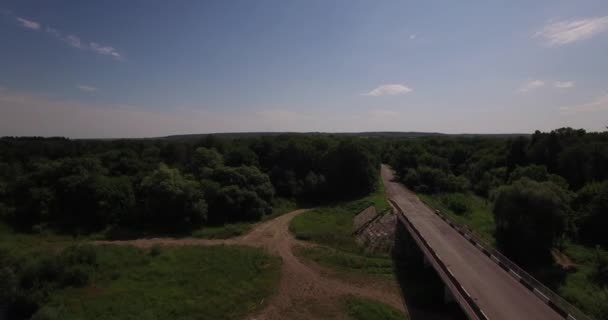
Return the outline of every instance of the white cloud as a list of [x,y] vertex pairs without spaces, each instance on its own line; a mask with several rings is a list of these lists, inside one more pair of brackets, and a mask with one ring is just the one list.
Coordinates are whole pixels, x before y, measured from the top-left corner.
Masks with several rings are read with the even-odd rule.
[[561,81],[556,81],[554,84],[555,87],[557,88],[564,89],[573,88],[574,86],[574,82],[570,81],[560,82]]
[[409,37],[410,40],[412,40],[416,39],[417,35],[418,34],[411,34]]
[[402,84],[384,84],[386,85],[381,85],[374,89],[364,95],[377,97],[375,96],[396,95],[401,95],[409,93],[414,90],[409,87]]
[[603,111],[608,111],[608,94],[603,95],[597,98],[591,102],[583,104],[570,106],[565,106],[560,108],[560,113],[565,114],[571,114],[592,112]]
[[69,35],[63,38],[70,46],[81,49],[85,49],[85,47],[79,37],[73,35]]
[[[73,34],[65,34],[60,31],[59,30],[49,26],[42,27],[41,23],[19,17],[15,17],[18,22],[24,27],[29,29],[42,31],[66,43],[70,46],[79,49],[94,52],[101,55],[109,56],[117,60],[123,60],[124,56],[115,48],[111,46],[99,44],[99,43],[91,41],[85,41]],[[4,15],[14,16],[9,12],[5,12]]]
[[40,23],[39,23],[35,21],[29,20],[19,17],[15,18],[19,21],[22,26],[26,28],[35,30],[39,30],[41,26]]
[[99,54],[104,55],[108,55],[118,59],[121,59],[122,57],[120,53],[118,53],[116,49],[110,46],[103,46],[98,44],[94,42],[90,42],[90,47],[91,49]]
[[530,80],[523,84],[518,91],[521,92],[528,92],[542,87],[546,84],[541,80]]
[[85,92],[94,92],[98,91],[98,88],[92,86],[84,85],[77,85],[77,88],[82,91]]
[[539,31],[535,33],[534,37],[542,38],[545,44],[549,46],[554,47],[563,45],[590,38],[604,31],[608,30],[608,16],[597,17],[575,20],[570,20],[555,22],[546,25]]

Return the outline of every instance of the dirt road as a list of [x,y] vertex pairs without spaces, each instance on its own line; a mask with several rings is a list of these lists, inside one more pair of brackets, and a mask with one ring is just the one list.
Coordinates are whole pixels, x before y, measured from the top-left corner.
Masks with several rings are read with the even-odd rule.
[[296,210],[256,226],[252,231],[247,234],[236,238],[224,240],[208,240],[192,238],[175,239],[171,238],[155,238],[124,241],[97,241],[98,244],[130,245],[142,248],[148,248],[155,245],[169,246],[192,245],[244,245],[264,248],[273,254],[280,256],[282,260],[281,278],[277,294],[270,298],[265,308],[249,319],[325,319],[329,317],[339,319],[344,317],[340,309],[341,299],[347,295],[351,295],[375,300],[389,305],[401,311],[406,312],[403,300],[396,284],[391,284],[362,277],[355,281],[342,281],[332,277],[327,272],[323,272],[317,267],[310,264],[304,264],[294,255],[293,250],[296,246],[311,246],[312,244],[296,240],[289,231],[289,222],[296,216],[307,210]]
[[382,175],[388,196],[402,208],[404,213],[420,233],[448,266],[465,289],[477,303],[489,319],[517,319],[521,320],[530,319],[564,319],[533,293],[522,285],[441,219],[429,208],[420,201],[416,195],[397,182],[393,182],[393,174],[391,168],[382,165]]

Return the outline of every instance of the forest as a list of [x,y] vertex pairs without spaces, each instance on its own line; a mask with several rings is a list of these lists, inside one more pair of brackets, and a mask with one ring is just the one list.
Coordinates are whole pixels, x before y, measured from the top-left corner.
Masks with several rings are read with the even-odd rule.
[[590,246],[608,246],[608,238],[603,234],[608,218],[608,132],[588,133],[581,129],[562,128],[546,133],[537,131],[530,136],[508,137],[467,137],[431,136],[415,138],[365,138],[323,135],[284,135],[232,138],[209,135],[194,139],[72,140],[61,138],[1,138],[0,143],[0,218],[19,231],[40,232],[46,229],[71,234],[85,234],[117,226],[138,230],[172,233],[242,221],[256,221],[271,213],[276,198],[302,203],[318,203],[358,197],[369,193],[376,188],[380,161],[391,164],[401,181],[416,192],[423,194],[455,193],[447,202],[458,213],[467,212],[467,202],[457,194],[469,192],[494,203],[496,243],[505,253],[524,264],[544,257],[550,248],[566,238]]
[[3,138],[0,143],[0,215],[4,221],[20,231],[42,231],[46,229],[71,234],[85,234],[116,226],[160,232],[176,232],[243,221],[256,221],[271,213],[275,199],[280,198],[303,202],[318,202],[324,200],[337,200],[367,194],[376,187],[380,159],[378,148],[369,141],[344,138],[296,136],[280,136],[232,140],[208,136],[197,141],[171,140],[72,140],[60,138]]
[[[161,139],[74,140],[64,138],[8,137],[0,139],[0,220],[14,232],[34,234],[54,233],[73,236],[104,235],[109,238],[133,235],[189,235],[191,231],[238,223],[249,223],[261,220],[273,213],[273,208],[287,201],[301,206],[310,206],[360,198],[373,192],[378,186],[380,163],[391,164],[399,180],[422,197],[436,199],[450,211],[466,220],[479,202],[488,210],[487,217],[494,220],[489,235],[501,251],[519,264],[532,270],[551,264],[551,249],[562,250],[572,244],[595,251],[589,280],[604,289],[608,284],[608,258],[605,252],[608,242],[604,230],[608,223],[608,132],[586,132],[581,129],[562,128],[548,132],[536,131],[533,135],[480,136],[316,135],[287,134],[234,137],[209,135],[197,137]],[[86,248],[76,247],[54,257],[39,261],[34,267],[20,271],[25,262],[19,262],[0,248],[0,262],[7,267],[0,269],[0,288],[6,293],[0,299],[14,308],[15,314],[30,315],[37,310],[40,299],[35,297],[40,283],[60,287],[87,283],[87,271],[95,262],[95,254]],[[580,305],[596,315],[605,315],[608,311],[601,307]]]

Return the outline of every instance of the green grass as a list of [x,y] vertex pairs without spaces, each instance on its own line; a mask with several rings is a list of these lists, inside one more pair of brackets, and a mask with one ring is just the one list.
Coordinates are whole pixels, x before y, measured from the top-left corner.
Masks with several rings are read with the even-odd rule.
[[273,201],[273,205],[272,214],[264,216],[262,220],[265,221],[269,220],[289,212],[296,210],[298,206],[296,202],[292,200],[283,198],[275,198]]
[[353,222],[353,218],[363,210],[372,205],[376,207],[377,212],[382,212],[389,208],[389,205],[385,195],[385,190],[381,179],[379,179],[378,186],[374,192],[363,198],[353,201],[342,202],[332,205],[322,207],[302,214],[293,219],[290,225],[290,229],[298,239],[310,241],[337,249],[354,252],[359,251],[359,246],[352,235]]
[[334,269],[342,272],[353,273],[359,273],[382,276],[394,278],[394,265],[392,259],[387,256],[376,256],[360,254],[337,250],[325,247],[313,247],[311,248],[302,248],[297,251],[295,255],[314,261],[320,265]]
[[301,249],[297,252],[300,256],[314,261],[322,265],[342,271],[349,271],[368,274],[392,275],[393,266],[390,257],[383,255],[375,255],[365,254],[364,249],[356,241],[352,234],[353,224],[353,218],[359,213],[371,205],[375,206],[379,213],[389,208],[384,192],[384,187],[380,179],[379,185],[375,192],[363,198],[354,201],[344,202],[319,208],[300,215],[293,219],[290,224],[290,230],[298,239],[310,241],[321,245],[321,247]]
[[69,288],[55,292],[50,302],[39,311],[55,319],[239,319],[261,308],[264,302],[276,289],[279,279],[280,259],[272,257],[257,249],[232,246],[164,248],[154,253],[130,247],[104,246],[97,248],[99,265],[92,277],[91,284],[84,288]]
[[352,235],[353,221],[353,217],[367,206],[368,203],[355,202],[351,203],[319,208],[305,213],[298,216],[293,219],[290,224],[290,229],[298,239],[310,241],[337,249],[348,251],[359,251],[359,246]]
[[376,190],[366,198],[371,202],[372,202],[376,209],[379,214],[387,211],[390,207],[389,203],[386,197],[385,188],[383,181],[381,176],[378,180],[378,184]]
[[[597,319],[608,319],[608,288],[600,286],[594,278],[594,271],[597,253],[596,249],[570,243],[566,247],[565,252],[578,266],[576,271],[568,273],[558,290],[560,295],[590,315]],[[601,255],[608,256],[607,250],[599,250]]]
[[470,211],[461,215],[456,214],[451,210],[449,209],[445,200],[448,194],[427,195],[423,194],[418,194],[421,200],[430,207],[439,210],[461,224],[468,226],[469,228],[473,230],[487,242],[491,245],[495,247],[495,238],[494,234],[495,230],[495,226],[494,217],[492,211],[492,204],[484,199],[471,193],[465,193],[467,194],[462,194]]
[[409,319],[397,310],[387,305],[370,300],[360,298],[350,297],[344,301],[346,312],[352,319],[359,320],[404,320]]
[[57,251],[69,245],[84,241],[84,238],[75,238],[67,236],[50,233],[40,234],[18,233],[14,232],[10,227],[0,222],[0,245],[9,252],[14,255],[20,256],[38,250],[44,250]]

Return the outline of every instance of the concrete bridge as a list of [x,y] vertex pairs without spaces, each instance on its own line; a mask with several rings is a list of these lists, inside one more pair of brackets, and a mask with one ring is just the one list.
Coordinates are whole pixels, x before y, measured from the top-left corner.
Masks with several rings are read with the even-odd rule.
[[477,241],[474,236],[465,232],[421,202],[416,195],[399,183],[393,180],[393,171],[384,164],[381,169],[383,180],[389,200],[396,211],[399,219],[420,248],[429,264],[436,270],[454,299],[470,319],[515,319],[520,320],[533,319],[537,320],[554,319],[589,319],[579,311],[537,282],[530,276],[496,251]]

